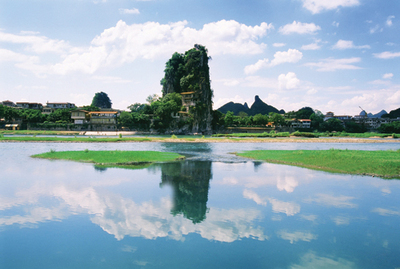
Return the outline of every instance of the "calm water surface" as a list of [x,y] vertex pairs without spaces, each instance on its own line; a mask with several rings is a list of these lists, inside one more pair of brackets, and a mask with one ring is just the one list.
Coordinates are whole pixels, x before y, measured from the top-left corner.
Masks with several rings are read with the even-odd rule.
[[[400,268],[400,181],[369,177],[333,174],[294,167],[249,161],[233,156],[230,152],[255,149],[328,149],[332,148],[370,150],[400,149],[400,143],[368,144],[307,143],[241,144],[186,144],[152,143],[85,144],[81,143],[0,143],[0,268],[297,268]],[[54,161],[30,158],[30,155],[55,150],[86,150],[155,150],[179,152],[188,156],[186,161],[154,165],[146,169],[132,170],[114,168],[100,169],[93,165],[66,161]]]

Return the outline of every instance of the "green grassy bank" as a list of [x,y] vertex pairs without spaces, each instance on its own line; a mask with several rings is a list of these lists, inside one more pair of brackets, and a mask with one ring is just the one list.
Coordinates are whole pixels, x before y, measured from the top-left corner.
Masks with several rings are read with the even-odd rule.
[[153,163],[160,162],[172,161],[183,158],[185,157],[176,153],[167,152],[149,151],[118,151],[120,150],[112,151],[92,151],[88,150],[80,151],[63,151],[57,152],[52,150],[52,151],[45,153],[34,155],[30,157],[37,158],[67,160],[83,162],[95,163],[97,165],[106,167],[109,166],[121,166],[125,167],[131,165],[140,165]]
[[301,132],[297,131],[292,133],[286,132],[275,132],[253,133],[243,133],[221,134],[216,134],[212,136],[215,137],[271,137],[291,137],[289,136],[301,137],[314,138],[323,137],[360,138],[385,138],[389,137],[394,138],[400,138],[400,134],[388,134],[371,132],[361,133],[334,132]]
[[115,137],[117,138],[103,137],[43,137],[27,136],[21,137],[17,136],[1,137],[0,135],[0,141],[21,142],[79,142],[83,142],[87,143],[94,142],[147,142],[153,140],[149,138],[139,137],[125,137],[121,138]]
[[80,132],[78,131],[59,131],[41,130],[0,130],[0,134],[11,135],[55,135],[79,135]]
[[370,151],[348,150],[337,150],[332,149],[330,150],[260,150],[236,153],[239,156],[260,160],[273,163],[286,164],[324,171],[340,173],[368,175],[377,176],[387,178],[400,178],[400,150],[396,151]]

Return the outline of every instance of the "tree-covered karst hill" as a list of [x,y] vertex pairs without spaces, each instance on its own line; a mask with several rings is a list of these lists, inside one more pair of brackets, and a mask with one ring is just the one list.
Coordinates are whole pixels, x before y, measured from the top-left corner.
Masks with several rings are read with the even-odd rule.
[[182,105],[186,113],[193,119],[192,132],[196,132],[211,133],[212,111],[212,99],[213,93],[211,89],[209,71],[208,60],[211,58],[207,56],[208,50],[203,46],[196,44],[193,48],[187,51],[183,54],[178,53],[174,53],[171,58],[166,62],[165,75],[161,81],[163,96],[164,97],[169,94],[178,93],[184,97]]
[[383,118],[396,118],[400,117],[400,108],[396,109],[391,111],[387,114],[382,115]]
[[246,102],[244,105],[237,103],[230,102],[224,105],[217,110],[225,114],[229,111],[233,111],[234,115],[238,115],[240,112],[244,112],[250,116],[255,116],[253,115],[261,114],[265,115],[270,113],[271,112],[282,114],[286,113],[285,112],[284,110],[279,110],[272,106],[265,103],[260,99],[258,95],[255,96],[255,100],[254,102],[250,108],[248,106]]

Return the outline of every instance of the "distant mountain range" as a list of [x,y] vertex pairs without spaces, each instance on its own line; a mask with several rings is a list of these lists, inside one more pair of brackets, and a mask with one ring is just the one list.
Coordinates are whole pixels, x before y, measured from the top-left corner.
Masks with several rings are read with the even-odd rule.
[[271,112],[282,114],[286,113],[285,112],[284,110],[279,110],[276,108],[263,102],[259,97],[258,95],[255,96],[255,100],[250,109],[246,103],[243,104],[231,102],[227,103],[219,108],[217,110],[225,114],[229,111],[233,111],[234,115],[238,115],[240,111],[241,112],[246,112],[249,116],[253,116],[257,114],[268,114]]
[[384,115],[388,113],[384,110],[381,110],[380,112],[376,114],[369,113],[366,115],[370,118],[381,118],[383,114]]

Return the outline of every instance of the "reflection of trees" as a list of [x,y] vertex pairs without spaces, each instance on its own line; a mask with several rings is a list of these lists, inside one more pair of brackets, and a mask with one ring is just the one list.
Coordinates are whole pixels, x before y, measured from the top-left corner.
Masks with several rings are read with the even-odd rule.
[[184,217],[190,220],[194,223],[199,223],[206,219],[208,195],[209,186],[209,182],[212,177],[211,166],[211,161],[186,161],[182,162],[178,162],[165,164],[161,164],[162,174],[162,181],[160,185],[161,187],[165,184],[169,185],[173,188],[174,202],[171,212],[174,216],[182,213]]
[[107,169],[107,167],[99,166],[95,165],[94,168],[95,170],[101,173],[101,172],[105,172]]

